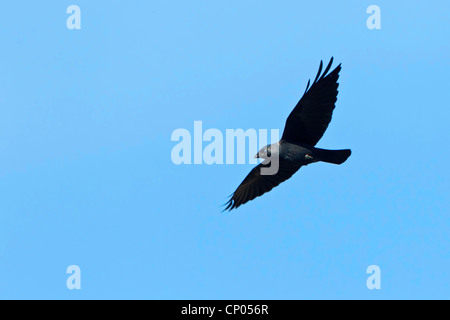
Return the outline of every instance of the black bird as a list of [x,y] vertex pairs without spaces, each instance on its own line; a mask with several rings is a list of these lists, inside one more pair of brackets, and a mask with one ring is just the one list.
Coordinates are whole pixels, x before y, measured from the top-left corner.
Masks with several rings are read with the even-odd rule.
[[[333,71],[328,74],[333,62],[333,57],[331,60],[322,74],[323,62],[321,61],[318,73],[311,87],[309,80],[304,94],[287,119],[284,131],[280,142],[263,147],[255,157],[267,160],[254,168],[243,181],[231,196],[224,211],[236,209],[242,205],[264,194],[288,179],[304,165],[320,161],[341,165],[351,154],[351,150],[327,150],[314,147],[324,134],[332,118],[332,114],[337,100],[339,73],[342,65],[337,66]],[[276,155],[279,162],[278,172],[272,175],[262,174],[261,170],[271,166],[270,159]]]

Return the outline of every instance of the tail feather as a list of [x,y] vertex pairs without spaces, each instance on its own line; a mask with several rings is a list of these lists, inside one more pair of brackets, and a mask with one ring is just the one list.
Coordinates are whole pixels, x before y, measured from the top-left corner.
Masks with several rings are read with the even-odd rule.
[[334,164],[338,164],[339,165],[343,163],[349,158],[351,154],[351,150],[350,149],[340,150],[334,150],[316,149],[318,158],[321,161]]

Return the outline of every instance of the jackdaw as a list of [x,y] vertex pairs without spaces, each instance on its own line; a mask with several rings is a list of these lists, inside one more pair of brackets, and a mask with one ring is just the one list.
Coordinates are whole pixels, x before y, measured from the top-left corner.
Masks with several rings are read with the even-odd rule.
[[[328,74],[333,62],[333,57],[322,74],[323,62],[321,61],[318,73],[311,87],[309,80],[304,94],[287,119],[284,131],[281,140],[274,144],[266,146],[259,151],[255,157],[266,160],[253,169],[247,176],[232,195],[230,199],[226,204],[224,211],[236,209],[242,205],[264,194],[288,179],[303,166],[320,161],[339,165],[345,162],[351,154],[351,150],[327,150],[314,147],[324,134],[332,118],[332,114],[337,100],[339,73],[341,69],[341,64]],[[278,171],[274,174],[264,174],[261,170],[271,166],[269,159],[278,159]]]

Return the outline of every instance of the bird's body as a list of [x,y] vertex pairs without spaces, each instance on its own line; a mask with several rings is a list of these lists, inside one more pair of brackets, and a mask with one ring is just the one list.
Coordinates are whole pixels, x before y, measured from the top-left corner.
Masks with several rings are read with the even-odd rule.
[[282,140],[279,143],[279,150],[280,148],[279,156],[283,159],[301,164],[302,165],[307,165],[313,162],[317,162],[318,161],[315,156],[314,147],[306,145],[290,143]]
[[[342,163],[338,156],[338,155],[342,155],[345,161],[350,154],[348,149],[342,150],[329,150],[317,148],[306,144],[298,143],[292,143],[282,140],[281,140],[276,144],[279,150],[278,154],[281,159],[306,166],[311,163],[322,161],[336,164],[340,164]],[[344,154],[349,154],[346,158]],[[271,145],[272,149],[274,145]]]
[[[340,150],[329,150],[317,148],[315,146],[326,130],[330,122],[337,98],[337,92],[340,65],[327,75],[333,61],[333,57],[321,76],[323,64],[321,61],[319,71],[311,87],[309,81],[305,93],[288,118],[282,138],[279,142],[262,148],[255,157],[267,160],[255,167],[242,182],[231,197],[225,210],[232,210],[264,194],[288,179],[303,166],[320,161],[336,164],[343,164],[351,154],[350,149]],[[277,159],[277,171],[273,174],[264,174],[263,169],[270,167],[273,159]]]

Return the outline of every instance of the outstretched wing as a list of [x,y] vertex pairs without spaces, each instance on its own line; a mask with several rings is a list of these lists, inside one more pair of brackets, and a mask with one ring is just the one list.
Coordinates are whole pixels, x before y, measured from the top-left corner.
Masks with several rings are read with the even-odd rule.
[[288,179],[297,171],[300,169],[301,165],[285,160],[279,159],[279,169],[277,173],[273,175],[261,175],[261,168],[270,166],[270,163],[266,164],[262,163],[255,167],[247,176],[232,195],[230,199],[226,204],[227,206],[224,211],[228,210],[230,211],[264,194]]
[[303,96],[291,113],[287,119],[285,129],[283,133],[282,139],[289,142],[303,143],[315,146],[321,138],[326,130],[331,120],[336,101],[337,101],[339,73],[341,69],[341,64],[333,71],[327,75],[333,62],[333,57],[322,75],[323,62],[321,61],[318,73],[310,88],[310,80]]

